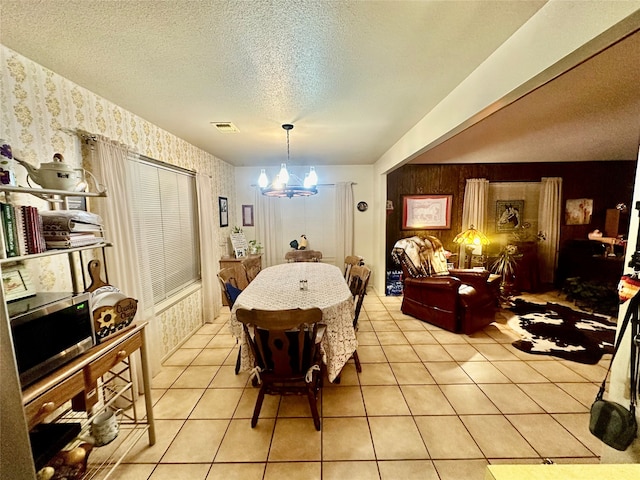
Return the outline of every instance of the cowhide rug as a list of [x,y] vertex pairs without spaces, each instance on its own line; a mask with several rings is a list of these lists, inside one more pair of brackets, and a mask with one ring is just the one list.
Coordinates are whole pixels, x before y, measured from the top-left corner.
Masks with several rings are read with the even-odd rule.
[[523,337],[512,343],[516,348],[527,353],[549,355],[585,364],[597,364],[604,353],[612,353],[616,330],[616,320],[609,317],[574,310],[569,307],[551,303],[545,305],[530,303],[517,298],[510,310],[517,314],[508,323],[511,328]]

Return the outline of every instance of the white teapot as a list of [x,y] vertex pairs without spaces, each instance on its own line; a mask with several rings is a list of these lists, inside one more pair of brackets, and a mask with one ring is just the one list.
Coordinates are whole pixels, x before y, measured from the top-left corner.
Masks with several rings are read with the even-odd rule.
[[38,169],[26,162],[18,159],[14,155],[13,159],[27,169],[28,177],[45,189],[50,189],[80,192],[85,190],[87,186],[85,179],[85,170],[81,168],[75,168],[65,163],[63,155],[59,153],[55,153],[53,157],[54,162],[42,163]]

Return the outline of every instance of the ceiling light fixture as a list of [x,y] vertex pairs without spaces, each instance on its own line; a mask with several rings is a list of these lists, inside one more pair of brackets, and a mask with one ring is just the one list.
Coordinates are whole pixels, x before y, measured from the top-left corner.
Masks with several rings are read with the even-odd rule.
[[[258,185],[263,195],[273,197],[301,197],[315,195],[317,192],[317,186],[318,178],[314,166],[310,167],[310,171],[306,173],[304,181],[294,174],[287,171],[286,163],[282,163],[280,171],[271,184],[270,184],[264,168],[262,169],[258,180]],[[289,131],[295,127],[291,124],[283,124],[282,128],[286,130],[287,134],[287,163],[290,161]]]

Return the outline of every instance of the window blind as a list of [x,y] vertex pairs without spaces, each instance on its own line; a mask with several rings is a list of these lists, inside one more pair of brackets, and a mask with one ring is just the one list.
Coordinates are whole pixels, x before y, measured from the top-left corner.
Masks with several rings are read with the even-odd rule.
[[135,169],[136,193],[135,217],[138,226],[136,238],[139,254],[147,253],[151,272],[153,295],[155,304],[167,299],[200,278],[200,263],[196,187],[194,174],[133,154],[130,158],[130,168]]

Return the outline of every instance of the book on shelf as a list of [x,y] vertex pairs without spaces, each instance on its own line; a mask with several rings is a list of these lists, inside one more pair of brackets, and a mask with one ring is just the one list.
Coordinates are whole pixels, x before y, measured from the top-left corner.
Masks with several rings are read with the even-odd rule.
[[41,212],[44,230],[49,231],[84,232],[101,232],[103,223],[100,216],[89,212],[73,210],[53,210]]
[[5,246],[4,251],[6,257],[11,257],[18,256],[19,252],[17,244],[17,237],[15,211],[12,205],[7,203],[0,203],[0,207],[2,215],[4,238],[4,242]]
[[0,257],[5,258],[40,253],[50,249],[62,249],[80,247],[104,242],[102,220],[99,216],[89,212],[56,210],[39,212],[36,207],[24,205],[13,205],[0,202],[0,213],[4,233],[1,237],[0,248]]
[[1,202],[0,207],[2,218],[4,235],[2,235],[2,248],[3,258],[39,253],[43,252],[47,249],[45,243],[42,233],[42,225],[40,216],[36,207],[21,205],[13,205]]
[[5,230],[1,208],[0,209],[0,222],[2,222],[2,233],[0,233],[0,259],[2,259],[7,258],[7,254],[5,236],[4,234]]
[[68,240],[73,238],[94,236],[95,237],[98,232],[80,232],[60,231],[56,231],[44,230],[43,235],[45,240]]
[[104,238],[100,236],[90,235],[73,235],[67,238],[61,236],[56,239],[46,239],[46,245],[48,249],[63,249],[79,247],[91,245],[100,243],[104,241]]
[[42,216],[38,212],[36,208],[35,212],[35,216],[37,221],[37,239],[39,251],[43,252],[47,250],[46,243],[44,239],[43,233],[44,229]]
[[29,253],[27,246],[26,236],[25,231],[26,227],[25,220],[25,212],[22,206],[17,205],[13,206],[15,214],[16,220],[16,238],[19,255],[25,255]]
[[24,223],[24,229],[23,233],[26,243],[26,253],[31,254],[40,253],[46,250],[43,234],[41,217],[36,207],[28,206],[20,206],[22,212]]

